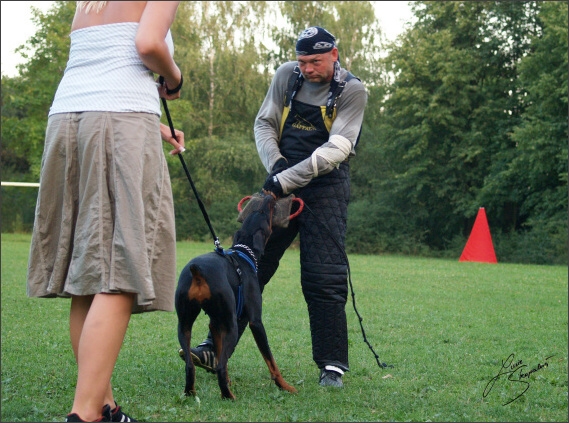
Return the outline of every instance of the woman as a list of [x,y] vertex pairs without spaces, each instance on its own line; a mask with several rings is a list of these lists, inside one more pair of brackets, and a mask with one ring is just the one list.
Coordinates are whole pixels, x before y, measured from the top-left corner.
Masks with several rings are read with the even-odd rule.
[[[169,100],[179,98],[183,77],[173,58],[173,46],[170,30],[179,2],[175,1],[78,1],[71,29],[71,46],[67,66],[49,113],[28,269],[27,294],[32,297],[71,297],[70,322],[70,337],[78,368],[78,375],[73,406],[65,421],[134,421],[124,414],[114,400],[111,378],[132,313],[156,310],[172,311],[176,279],[174,214],[170,180],[160,138],[174,146],[171,155],[184,152],[184,133],[176,131],[176,139],[172,138],[169,128],[160,123],[160,96]],[[164,76],[164,86],[158,86],[152,73]]]

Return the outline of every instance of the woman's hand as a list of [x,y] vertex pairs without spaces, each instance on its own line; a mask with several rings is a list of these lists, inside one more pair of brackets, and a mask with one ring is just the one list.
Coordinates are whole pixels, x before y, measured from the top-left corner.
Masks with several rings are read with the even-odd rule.
[[[160,76],[156,81],[159,85],[158,87],[159,97],[168,100],[174,100],[180,98],[180,94],[181,94],[180,90],[183,83],[182,77],[180,72],[180,81],[178,87],[174,86],[174,88],[170,88],[167,84],[167,82],[161,82],[163,81]],[[168,89],[172,90],[177,88],[176,92],[168,94]]]
[[182,131],[176,129],[174,130],[176,138],[172,137],[171,131],[169,127],[161,123],[160,124],[160,131],[162,140],[170,144],[174,147],[174,150],[171,150],[169,154],[176,155],[184,152],[185,150],[184,145],[185,147],[184,134]]

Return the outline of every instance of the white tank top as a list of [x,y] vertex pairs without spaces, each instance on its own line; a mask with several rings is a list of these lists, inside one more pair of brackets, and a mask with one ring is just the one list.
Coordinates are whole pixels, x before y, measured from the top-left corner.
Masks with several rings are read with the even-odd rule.
[[[55,95],[49,114],[91,111],[133,112],[143,112],[161,115],[159,96],[153,74],[142,62],[135,47],[135,38],[139,24],[135,22],[125,22],[88,27],[76,30],[70,33],[71,43],[68,63]],[[171,34],[169,30],[166,39],[170,52],[173,56],[174,47]]]

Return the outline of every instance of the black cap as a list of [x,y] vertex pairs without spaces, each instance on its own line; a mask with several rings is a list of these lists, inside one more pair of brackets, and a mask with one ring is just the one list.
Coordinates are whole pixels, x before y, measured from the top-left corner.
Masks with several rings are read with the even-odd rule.
[[325,53],[331,51],[335,46],[335,37],[329,32],[323,28],[316,26],[305,29],[301,34],[300,34],[296,44],[296,55],[299,56],[311,55]]

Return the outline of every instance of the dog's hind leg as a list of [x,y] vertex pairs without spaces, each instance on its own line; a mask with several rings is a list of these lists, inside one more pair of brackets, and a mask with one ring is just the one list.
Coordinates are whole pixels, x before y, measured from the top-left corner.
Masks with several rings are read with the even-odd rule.
[[[175,295],[175,306],[178,319],[178,339],[184,354],[185,362],[186,383],[184,391],[186,395],[195,395],[195,368],[190,356],[191,334],[193,324],[201,310],[200,302],[192,297],[192,289],[195,290],[196,281],[192,275],[194,266],[187,265],[182,271],[178,282],[178,286]],[[206,283],[201,289],[202,292],[210,291]]]
[[250,322],[249,326],[251,330],[257,345],[267,365],[271,375],[271,378],[280,389],[286,390],[292,393],[298,392],[295,388],[288,384],[282,376],[280,371],[270,349],[265,329],[261,321]]
[[218,323],[214,324],[210,323],[210,328],[212,335],[217,358],[217,364],[216,371],[218,379],[218,383],[221,390],[222,398],[234,400],[236,397],[229,388],[230,382],[227,365],[229,360],[235,349],[238,337],[237,330],[237,324],[235,317],[232,322],[228,325],[230,327],[226,330],[223,325]]
[[185,313],[179,314],[178,321],[178,339],[181,347],[184,353],[185,361],[186,384],[184,391],[186,395],[196,395],[195,386],[195,367],[190,356],[191,334],[193,324],[200,311],[199,305],[195,309],[189,307],[185,308]]

